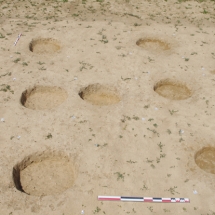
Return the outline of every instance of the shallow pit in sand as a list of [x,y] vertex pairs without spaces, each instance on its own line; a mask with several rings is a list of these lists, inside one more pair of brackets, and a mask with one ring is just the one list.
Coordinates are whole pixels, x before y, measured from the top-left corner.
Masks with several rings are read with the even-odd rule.
[[184,84],[178,81],[167,79],[163,80],[162,80],[157,83],[156,84],[154,87],[154,91],[160,95],[160,96],[173,100],[184,100],[190,97],[192,94],[191,90]]
[[27,108],[35,110],[38,110],[51,109],[56,107],[63,103],[67,98],[68,97],[67,92],[63,89],[59,87],[53,86],[36,86],[32,88],[24,91],[22,94],[21,99],[21,104]]
[[139,39],[136,43],[136,45],[142,48],[151,51],[149,50],[154,51],[163,51],[170,50],[171,48],[170,44],[166,42],[159,39],[151,38],[143,38]]
[[61,47],[60,44],[57,40],[50,38],[42,38],[38,39],[35,39],[30,42],[29,46],[29,50],[32,52],[39,54],[49,54],[54,53],[60,50]]
[[215,174],[215,148],[213,147],[204,147],[196,153],[195,157],[195,161],[197,165],[198,166],[203,170],[208,173]]
[[27,194],[37,196],[41,196],[54,195],[62,193],[69,188],[73,186],[75,179],[75,175],[76,173],[74,164],[70,160],[67,156],[63,155],[56,154],[50,153],[37,153],[24,158],[21,162],[14,166],[13,171],[13,179],[15,186],[18,190]]
[[211,70],[213,71],[210,71],[211,74],[215,75],[215,70]]
[[110,86],[98,84],[92,84],[80,90],[79,95],[82,99],[94,105],[104,106],[109,105],[115,104],[119,102],[121,100],[116,88]]

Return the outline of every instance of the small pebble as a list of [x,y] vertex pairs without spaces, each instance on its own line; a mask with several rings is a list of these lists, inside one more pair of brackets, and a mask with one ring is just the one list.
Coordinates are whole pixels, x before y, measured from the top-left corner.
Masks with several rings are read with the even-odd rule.
[[194,189],[193,194],[197,194],[199,193],[195,190]]
[[5,122],[4,118],[1,118],[1,122]]
[[181,135],[182,134],[184,133],[184,130],[181,130],[179,131]]
[[75,119],[76,117],[74,115],[70,118]]

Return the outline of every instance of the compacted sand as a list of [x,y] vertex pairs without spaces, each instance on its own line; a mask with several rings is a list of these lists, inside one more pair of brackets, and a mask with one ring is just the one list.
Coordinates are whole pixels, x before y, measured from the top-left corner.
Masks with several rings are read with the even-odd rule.
[[[174,0],[160,1],[118,0],[114,1],[100,0],[83,0],[65,1],[43,0],[0,1],[0,154],[0,215],[27,215],[31,214],[48,215],[108,214],[113,215],[138,214],[174,214],[207,215],[215,214],[215,126],[214,122],[215,112],[215,1]],[[154,197],[190,198],[190,203],[182,204],[123,202],[104,202],[96,200],[98,195]],[[21,32],[22,36],[14,47],[14,43]]]

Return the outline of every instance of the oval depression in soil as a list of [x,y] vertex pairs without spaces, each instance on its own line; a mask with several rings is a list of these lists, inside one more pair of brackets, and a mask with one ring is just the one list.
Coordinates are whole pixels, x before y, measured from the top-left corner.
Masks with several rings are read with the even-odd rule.
[[104,106],[109,105],[115,104],[119,102],[121,100],[116,88],[110,86],[106,86],[98,84],[92,84],[87,87],[80,90],[79,95],[82,99],[94,105]]
[[212,74],[214,75],[215,74],[215,70],[212,70],[211,73]]
[[173,100],[184,100],[188,98],[192,95],[191,90],[184,84],[177,81],[173,81],[173,80],[166,79],[166,80],[159,81],[154,87],[154,91],[160,95],[160,96]]
[[136,42],[136,46],[137,45],[140,47],[145,49],[154,51],[159,50],[163,51],[168,50],[171,48],[169,44],[161,40],[152,38],[142,38],[144,39],[140,39]]
[[39,54],[49,54],[54,53],[60,50],[61,47],[59,42],[57,40],[50,38],[39,38],[41,39],[36,39],[32,40],[30,44],[29,45],[29,50],[32,52]]
[[195,157],[195,161],[197,165],[198,166],[203,170],[208,173],[215,174],[215,148],[213,147],[204,147],[196,153]]
[[43,86],[35,86],[34,88],[27,90],[22,93],[21,100],[22,105],[29,109],[38,110],[51,109],[56,107],[63,103],[67,98],[68,97],[67,92],[63,89],[59,87]]
[[44,154],[38,155],[32,155],[26,158],[18,164],[13,168],[13,179],[15,186],[19,191],[24,192],[30,195],[39,196],[54,195],[59,194],[63,192],[69,188],[73,186],[75,179],[75,168],[73,164],[69,159],[64,156],[55,155],[51,154],[50,155]]

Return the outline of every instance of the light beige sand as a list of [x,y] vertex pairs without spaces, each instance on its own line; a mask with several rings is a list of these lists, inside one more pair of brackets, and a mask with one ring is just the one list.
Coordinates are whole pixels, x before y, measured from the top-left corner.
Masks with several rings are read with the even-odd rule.
[[[100,214],[114,215],[137,214],[169,214],[210,215],[215,214],[215,167],[214,158],[215,136],[214,130],[215,104],[215,24],[214,1],[152,1],[122,0],[110,1],[70,0],[68,2],[49,0],[20,1],[0,2],[0,115],[0,143],[1,147],[0,172],[0,214],[21,215],[37,214],[42,215],[79,215],[83,209],[85,215]],[[96,199],[98,195],[170,197],[188,197],[191,202],[187,204],[108,202],[100,202]],[[16,46],[13,45],[19,33],[23,33]],[[26,94],[29,100],[22,96],[27,89],[34,93]]]

